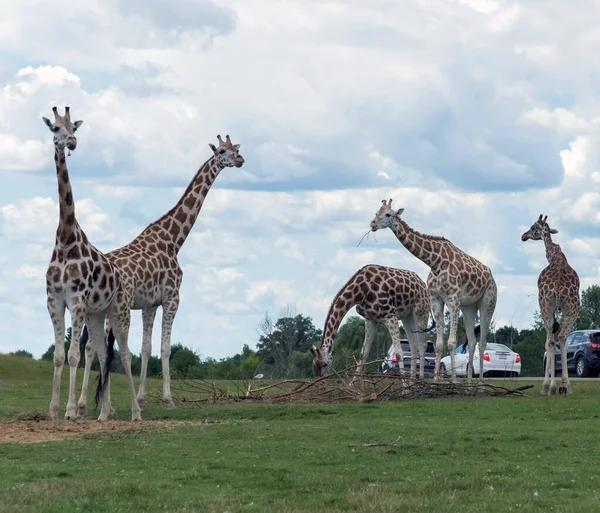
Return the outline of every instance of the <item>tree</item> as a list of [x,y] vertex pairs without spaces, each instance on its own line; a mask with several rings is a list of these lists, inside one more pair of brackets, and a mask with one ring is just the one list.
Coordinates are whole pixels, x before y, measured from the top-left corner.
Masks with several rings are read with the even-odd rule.
[[33,354],[28,351],[21,349],[22,350],[17,350],[13,352],[9,352],[9,356],[14,356],[28,358],[33,359]]
[[583,291],[581,297],[581,307],[578,319],[573,329],[600,329],[600,285],[592,285]]
[[269,369],[273,377],[280,377],[304,374],[305,368],[304,360],[291,357],[296,352],[308,352],[311,345],[319,343],[322,335],[321,331],[314,326],[311,318],[300,314],[296,314],[293,307],[288,306],[281,313],[274,325],[267,312],[258,327],[259,337],[257,345],[257,355]]

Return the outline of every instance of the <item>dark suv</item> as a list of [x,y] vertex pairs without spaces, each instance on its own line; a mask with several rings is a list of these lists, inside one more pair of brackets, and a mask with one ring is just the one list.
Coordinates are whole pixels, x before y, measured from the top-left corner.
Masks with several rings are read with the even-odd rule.
[[[600,330],[578,330],[570,333],[567,338],[567,368],[569,373],[573,373],[578,377],[597,377],[600,373]],[[560,346],[557,343],[555,351],[555,373],[562,372],[562,366]],[[544,370],[546,366],[547,355],[545,351],[544,356]]]
[[[383,373],[394,372],[400,370],[400,362],[398,357],[394,352],[394,346],[392,343],[382,364],[381,369]],[[424,371],[433,373],[435,365],[435,351],[434,342],[428,341],[426,347]],[[401,340],[403,368],[410,371],[411,359],[411,354],[409,342],[406,338]],[[419,361],[417,356],[416,368],[418,373],[420,366]]]

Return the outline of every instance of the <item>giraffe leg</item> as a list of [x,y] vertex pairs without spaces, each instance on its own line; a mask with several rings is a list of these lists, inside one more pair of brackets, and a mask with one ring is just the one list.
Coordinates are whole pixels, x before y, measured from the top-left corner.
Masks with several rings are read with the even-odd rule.
[[435,298],[432,296],[430,300],[432,313],[436,326],[436,337],[435,354],[436,354],[434,370],[434,380],[438,380],[440,377],[440,363],[443,353],[444,331],[444,303],[441,298]]
[[567,354],[567,337],[577,319],[579,312],[579,304],[578,306],[570,311],[566,309],[563,314],[563,322],[559,332],[558,339],[561,349],[562,366],[561,381],[561,385],[559,389],[559,394],[566,395],[571,392],[571,388],[570,381],[568,377]]
[[[448,342],[448,349],[451,361],[451,377],[454,381],[456,377],[455,354],[457,335],[458,322],[460,310],[460,303],[458,298],[453,298],[449,306],[450,312],[450,330]],[[468,375],[468,380],[471,381],[472,375],[472,368]]]
[[[471,379],[474,367],[474,355],[477,342],[474,330],[475,324],[475,320],[477,309],[476,305],[469,305],[462,308],[464,326],[467,337],[469,354],[468,365],[468,378]],[[480,353],[480,359],[479,378],[482,379],[483,375],[483,366]]]
[[141,420],[141,409],[137,401],[135,387],[131,370],[131,353],[128,346],[128,335],[130,323],[130,316],[129,303],[122,306],[111,306],[108,312],[109,320],[115,337],[118,343],[122,365],[124,369],[126,376],[132,404],[132,411],[131,415],[132,421],[136,421]]
[[139,386],[137,399],[141,408],[144,408],[145,404],[146,382],[148,361],[151,355],[152,347],[152,336],[153,326],[157,310],[157,307],[153,307],[142,310],[143,336],[141,358],[140,385]]
[[424,378],[424,365],[423,360],[424,354],[421,354],[421,339],[424,340],[423,334],[413,332],[417,329],[412,316],[410,316],[402,319],[403,326],[405,330],[408,339],[411,352],[411,357],[410,378],[416,378],[416,363],[417,357],[420,361],[420,377]]
[[53,361],[54,361],[54,371],[52,397],[49,409],[49,417],[54,420],[58,419],[58,415],[60,400],[60,388],[62,371],[64,366],[65,354],[65,311],[66,305],[62,298],[47,297],[47,307],[53,324],[55,341]]
[[[547,358],[546,373],[541,392],[542,395],[553,395],[556,393],[555,372],[555,336],[552,331],[554,322],[554,306],[550,300],[540,297],[539,299],[541,316],[543,320],[546,332],[546,350]],[[566,361],[563,361],[563,365],[565,365]]]
[[481,301],[479,302],[478,307],[480,314],[480,335],[479,339],[480,365],[480,378],[483,378],[483,354],[485,350],[491,320],[495,311],[497,300],[497,287],[495,282],[492,277],[490,285],[486,291]]
[[65,419],[72,420],[77,417],[77,404],[75,398],[75,394],[77,374],[77,370],[80,359],[80,345],[79,341],[85,320],[85,307],[82,298],[77,297],[72,299],[70,307],[72,324],[71,337],[71,342],[68,354],[68,359],[70,374],[68,398],[67,407],[65,415]]
[[[396,316],[392,316],[394,317],[389,317],[383,320],[383,322],[387,328],[394,346],[394,351],[398,353],[402,358],[402,352],[400,338],[400,332],[398,324],[398,320]],[[401,364],[403,367],[403,359]]]
[[[96,353],[97,351],[101,372],[105,367],[107,355],[107,348],[104,327],[105,314],[103,313],[88,316],[86,323],[89,335],[89,339],[87,343],[86,352],[90,345]],[[110,407],[108,391],[108,385],[102,397],[102,402],[101,411],[98,420],[103,421],[107,420],[111,412]]]
[[170,388],[170,370],[169,365],[171,350],[171,334],[173,321],[179,305],[179,294],[177,294],[162,303],[163,311],[161,341],[161,356],[163,379],[163,401],[168,409],[174,409],[175,405],[172,399]]
[[[95,352],[95,348],[89,337],[85,345],[85,364],[83,380],[81,393],[78,402],[78,416],[84,416],[87,414],[87,401],[89,382],[93,360]],[[86,321],[86,325],[89,335],[89,328]]]
[[357,370],[359,371],[356,373],[362,376],[363,370],[363,366],[368,357],[372,343],[375,338],[376,334],[376,322],[369,319],[365,319],[365,336],[358,366]]

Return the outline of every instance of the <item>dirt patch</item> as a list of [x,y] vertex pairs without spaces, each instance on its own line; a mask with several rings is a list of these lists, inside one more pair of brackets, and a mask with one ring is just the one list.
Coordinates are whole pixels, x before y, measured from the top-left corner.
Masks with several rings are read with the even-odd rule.
[[142,421],[136,422],[120,420],[112,420],[101,422],[94,420],[77,420],[73,421],[61,420],[18,420],[14,421],[0,422],[0,444],[9,443],[39,443],[53,441],[59,441],[71,439],[80,439],[90,434],[105,433],[112,433],[116,435],[135,435],[145,431],[188,425],[205,425],[209,423],[202,421],[186,421],[168,420]]

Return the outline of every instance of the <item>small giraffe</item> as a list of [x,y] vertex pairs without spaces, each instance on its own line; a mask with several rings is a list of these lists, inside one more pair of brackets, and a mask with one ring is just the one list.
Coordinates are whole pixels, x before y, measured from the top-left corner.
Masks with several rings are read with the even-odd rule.
[[405,209],[393,210],[390,201],[382,200],[382,204],[371,223],[371,230],[390,228],[407,250],[430,267],[430,271],[427,282],[431,299],[431,306],[436,326],[436,357],[434,377],[438,378],[443,348],[444,304],[450,309],[451,321],[448,348],[451,359],[451,377],[456,378],[455,363],[455,351],[459,311],[462,311],[469,350],[468,380],[471,380],[473,373],[473,357],[476,345],[475,320],[478,311],[480,315],[480,363],[479,376],[483,377],[483,357],[488,329],[497,302],[497,287],[490,268],[458,248],[444,237],[421,234],[410,227],[400,217]]
[[[163,383],[162,399],[169,409],[175,407],[171,396],[169,360],[171,352],[171,332],[173,323],[179,304],[179,291],[183,275],[177,256],[196,220],[211,186],[221,171],[227,167],[241,167],[245,161],[239,151],[240,144],[232,144],[228,134],[224,142],[218,134],[219,147],[209,144],[213,154],[199,169],[178,202],[171,210],[149,226],[129,244],[106,254],[107,258],[126,276],[132,281],[134,290],[131,310],[142,310],[143,336],[141,359],[141,379],[137,398],[140,405],[144,406],[148,360],[151,354],[152,330],[157,308],[162,305],[162,329],[161,352]],[[78,404],[80,413],[86,411],[87,389],[94,352],[94,346],[86,346],[85,356],[86,360],[82,392]]]
[[[70,310],[72,325],[72,341],[68,355],[70,374],[68,401],[65,415],[65,419],[73,419],[77,416],[75,398],[76,372],[80,357],[80,334],[85,321],[90,333],[91,344],[98,352],[102,370],[107,359],[107,347],[104,341],[104,320],[106,315],[112,320],[128,379],[132,402],[132,420],[140,420],[140,409],[137,403],[128,354],[127,339],[129,311],[124,306],[124,286],[117,271],[104,254],[91,244],[76,219],[74,202],[65,155],[65,147],[74,152],[77,142],[74,133],[83,121],[71,122],[69,106],[65,108],[65,116],[59,116],[57,107],[53,107],[54,123],[43,117],[45,123],[54,134],[55,160],[58,183],[59,207],[59,223],[56,234],[55,245],[46,275],[47,305],[54,329],[55,338],[53,391],[50,407],[50,417],[57,420],[58,414],[61,376],[65,358],[65,309]],[[103,394],[102,407],[99,420],[106,420],[109,413],[108,395]]]
[[[540,311],[546,330],[546,348],[547,356],[546,360],[545,377],[541,391],[541,395],[552,395],[556,394],[555,371],[555,335],[558,331],[558,342],[560,346],[563,369],[561,376],[560,394],[570,394],[570,383],[566,364],[567,358],[567,337],[578,317],[580,306],[580,298],[579,293],[580,281],[576,272],[569,264],[560,246],[552,241],[551,234],[557,234],[558,230],[550,228],[547,222],[547,216],[540,215],[537,221],[521,237],[521,241],[534,240],[543,240],[545,244],[546,256],[549,263],[541,272],[538,279],[538,295]],[[556,317],[559,311],[562,315],[562,326],[557,322]]]
[[358,314],[365,318],[365,337],[358,368],[361,370],[370,350],[376,331],[376,323],[381,322],[386,326],[390,334],[396,352],[401,353],[398,320],[401,320],[406,331],[411,350],[411,378],[416,375],[416,354],[420,355],[420,377],[424,378],[424,357],[426,344],[424,334],[430,311],[430,300],[426,284],[417,274],[411,271],[371,264],[363,267],[355,273],[335,296],[326,318],[321,348],[312,347],[313,361],[319,376],[327,375],[331,369],[333,346],[339,325],[348,311],[356,305]]

